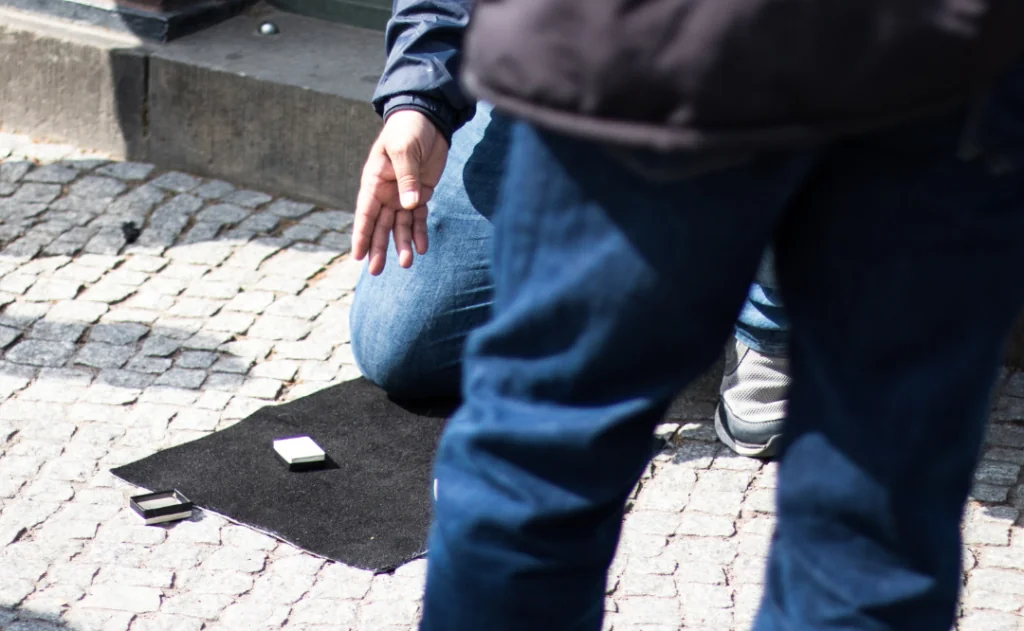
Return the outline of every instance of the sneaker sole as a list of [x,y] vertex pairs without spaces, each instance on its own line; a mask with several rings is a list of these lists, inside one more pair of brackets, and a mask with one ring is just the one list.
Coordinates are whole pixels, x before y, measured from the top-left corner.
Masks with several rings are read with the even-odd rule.
[[776,456],[778,451],[780,436],[776,435],[771,437],[766,444],[754,444],[746,443],[736,440],[729,432],[721,411],[721,404],[716,409],[714,422],[716,433],[721,441],[739,455],[753,458],[768,459]]

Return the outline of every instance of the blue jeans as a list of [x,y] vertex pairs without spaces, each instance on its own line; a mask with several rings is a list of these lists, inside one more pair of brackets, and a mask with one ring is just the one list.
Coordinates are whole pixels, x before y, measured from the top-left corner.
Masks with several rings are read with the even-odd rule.
[[[949,630],[961,577],[959,523],[979,453],[993,385],[1007,334],[1024,297],[1024,68],[978,109],[802,151],[755,157],[743,165],[673,181],[652,181],[599,146],[515,125],[504,188],[496,214],[493,317],[469,337],[464,368],[463,403],[441,439],[435,470],[437,486],[422,631],[599,631],[607,571],[618,541],[624,502],[647,463],[650,435],[676,393],[711,364],[726,339],[767,244],[774,243],[777,273],[791,323],[792,389],[779,472],[778,516],[757,630]],[[647,157],[662,170],[688,171],[686,156]]]
[[[479,104],[476,116],[454,136],[445,172],[435,191],[428,216],[430,247],[428,254],[417,258],[412,269],[402,269],[397,262],[397,253],[392,244],[384,273],[375,278],[365,270],[357,288],[351,312],[352,350],[363,374],[390,393],[401,396],[455,396],[459,393],[462,355],[467,335],[488,319],[493,298],[493,284],[490,273],[493,245],[493,226],[491,222],[505,168],[512,122],[502,117],[492,117],[491,106]],[[767,264],[759,281],[753,284],[736,326],[736,337],[756,350],[771,355],[785,355],[788,324],[769,268]]]

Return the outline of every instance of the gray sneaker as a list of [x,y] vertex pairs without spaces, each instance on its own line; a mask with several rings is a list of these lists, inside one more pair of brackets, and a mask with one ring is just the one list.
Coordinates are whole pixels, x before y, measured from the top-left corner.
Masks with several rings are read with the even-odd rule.
[[715,427],[720,440],[737,453],[747,457],[770,458],[776,454],[786,412],[787,402],[787,393],[790,382],[787,358],[770,356],[756,352],[737,340],[727,348],[725,369],[720,389],[721,399],[715,413]]

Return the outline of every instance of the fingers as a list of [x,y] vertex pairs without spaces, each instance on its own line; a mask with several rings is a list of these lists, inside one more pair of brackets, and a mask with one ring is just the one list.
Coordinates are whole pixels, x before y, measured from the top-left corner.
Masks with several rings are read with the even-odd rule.
[[412,228],[412,237],[415,245],[416,251],[419,255],[425,255],[428,249],[428,232],[426,218],[427,220],[428,208],[424,205],[416,208],[412,213],[407,213],[411,216]]
[[391,234],[394,224],[396,211],[390,207],[384,206],[380,210],[372,235],[369,253],[370,258],[368,268],[371,275],[379,275],[385,268],[387,252],[390,242]]
[[379,275],[384,269],[392,231],[400,265],[407,268],[413,264],[414,253],[424,254],[428,247],[426,220],[428,202],[443,170],[448,148],[430,121],[420,113],[410,110],[396,112],[388,118],[364,165],[353,230],[353,258],[359,261],[369,257],[368,267],[370,274]]
[[399,265],[404,268],[412,267],[413,261],[412,241],[413,235],[413,213],[409,211],[399,210],[395,216],[393,233],[394,235],[395,246],[398,254]]
[[400,196],[400,203],[403,208],[410,211],[421,205],[421,167],[419,159],[412,147],[406,145],[396,149],[388,151]]
[[363,260],[369,253],[377,220],[383,207],[387,202],[388,177],[390,169],[390,163],[379,139],[371,149],[362,171],[360,186],[357,196],[353,232],[352,256],[356,260]]
[[382,206],[376,197],[372,188],[368,188],[364,185],[358,193],[354,220],[352,254],[354,259],[360,261],[364,259],[369,252],[374,232]]

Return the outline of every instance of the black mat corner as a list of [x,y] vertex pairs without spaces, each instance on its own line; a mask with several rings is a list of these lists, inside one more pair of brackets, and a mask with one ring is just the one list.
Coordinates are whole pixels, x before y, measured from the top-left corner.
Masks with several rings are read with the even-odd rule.
[[[457,400],[442,400],[404,404],[390,400],[383,391],[362,378],[334,386],[286,404],[266,407],[228,429],[112,470],[118,478],[151,490],[177,488],[200,507],[254,527],[318,555],[364,569],[387,571],[424,553],[431,512],[431,466],[444,423],[457,406]],[[324,448],[332,462],[328,468],[319,471],[289,472],[274,456],[272,440],[297,435],[309,435]]]

